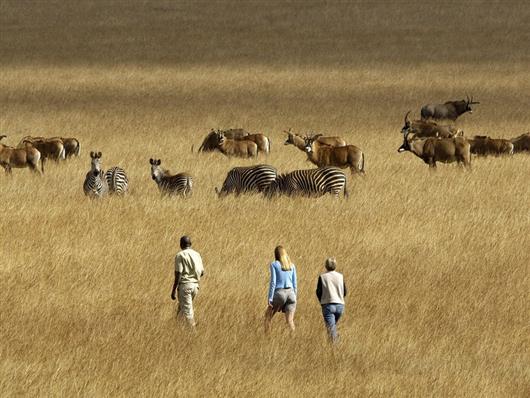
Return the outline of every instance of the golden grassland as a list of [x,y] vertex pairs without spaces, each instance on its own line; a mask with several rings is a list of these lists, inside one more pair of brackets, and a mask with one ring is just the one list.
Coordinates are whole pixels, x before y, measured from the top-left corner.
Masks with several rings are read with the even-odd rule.
[[[58,165],[47,163],[43,178],[18,169],[10,177],[0,176],[1,275],[0,384],[1,395],[282,396],[528,396],[530,389],[529,363],[530,156],[474,159],[470,173],[442,164],[435,173],[410,153],[398,154],[404,113],[429,101],[440,101],[472,94],[482,103],[457,123],[468,135],[485,132],[495,137],[512,137],[530,130],[529,7],[522,3],[506,7],[501,3],[448,4],[446,10],[417,3],[361,5],[283,3],[207,4],[148,2],[139,4],[82,2],[74,6],[59,2],[1,3],[0,131],[12,145],[26,134],[76,136],[82,143],[81,157]],[[366,151],[366,177],[348,178],[349,198],[279,198],[268,201],[257,195],[219,200],[214,193],[231,167],[256,161],[228,159],[219,154],[192,154],[210,128],[243,127],[268,134],[272,140],[272,154],[259,159],[283,171],[312,167],[301,151],[283,144],[283,129],[339,134]],[[279,315],[270,337],[262,334],[269,266],[276,244],[284,244],[298,267],[299,291],[295,336],[291,336]],[[175,321],[175,308],[169,297],[179,236],[189,233],[207,268],[196,303],[197,332],[193,335]],[[333,349],[326,342],[325,332],[314,290],[326,256],[335,255],[349,287],[345,317],[339,326],[342,342]],[[131,192],[127,197],[92,201],[83,196],[82,183],[89,166],[89,150],[102,150],[104,166],[120,165],[129,172]],[[162,199],[150,176],[149,157],[157,157],[172,171],[190,171],[196,183],[192,199]]]

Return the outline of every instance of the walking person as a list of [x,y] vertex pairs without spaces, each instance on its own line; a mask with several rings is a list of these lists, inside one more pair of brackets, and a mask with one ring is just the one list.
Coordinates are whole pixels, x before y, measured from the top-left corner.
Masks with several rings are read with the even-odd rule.
[[342,274],[336,271],[336,262],[335,258],[331,257],[325,260],[325,264],[326,272],[320,275],[317,284],[316,294],[321,304],[323,317],[328,333],[330,341],[334,343],[338,341],[337,324],[344,312],[345,298],[347,291]]
[[281,246],[277,246],[274,251],[275,259],[270,265],[270,279],[268,297],[268,305],[265,316],[265,331],[270,332],[272,319],[276,312],[280,311],[285,313],[285,319],[291,331],[295,331],[294,316],[296,308],[297,286],[297,282],[296,267],[291,261],[285,249]]
[[204,274],[204,269],[202,259],[199,253],[191,248],[192,245],[191,240],[187,235],[180,238],[180,246],[182,250],[178,252],[175,258],[175,278],[171,293],[171,299],[176,300],[176,291],[178,291],[178,305],[177,316],[184,316],[191,327],[195,327],[194,313],[193,306],[193,301],[197,294],[199,289],[199,283],[200,279]]

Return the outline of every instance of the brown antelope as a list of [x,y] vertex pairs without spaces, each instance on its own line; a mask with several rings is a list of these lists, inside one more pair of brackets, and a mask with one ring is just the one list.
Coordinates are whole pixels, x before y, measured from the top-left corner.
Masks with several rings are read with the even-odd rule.
[[[217,141],[216,130],[211,129],[210,133],[205,137],[198,150],[198,152],[209,152],[213,151],[218,150]],[[238,128],[236,129],[231,129],[223,131],[226,138],[231,139],[240,139],[249,135],[249,133],[243,129]],[[192,151],[193,153],[193,146]]]
[[413,134],[418,138],[436,137],[441,138],[450,138],[454,136],[463,135],[463,131],[459,130],[455,127],[451,126],[440,125],[436,123],[431,121],[417,120],[411,121],[408,117],[411,111],[408,111],[405,116],[404,125],[401,131],[404,134],[409,133]]
[[507,155],[512,155],[514,152],[514,144],[510,140],[504,139],[494,139],[487,136],[474,136],[472,139],[468,139],[470,146],[471,153],[479,156],[496,155],[494,156]]
[[530,133],[526,133],[511,139],[510,141],[513,143],[514,147],[514,151],[515,153],[524,152],[530,152]]
[[442,138],[436,138],[432,137],[426,138],[419,138],[407,132],[404,136],[404,143],[398,148],[398,152],[410,151],[425,162],[432,168],[436,168],[436,162],[450,163],[455,161],[459,164],[462,164],[466,167],[471,168],[471,161],[470,144],[464,137]]
[[[330,146],[335,147],[341,147],[346,146],[346,142],[343,138],[336,136],[323,136],[322,133],[314,136],[321,144]],[[283,132],[287,134],[287,138],[283,145],[292,145],[305,152],[305,138],[299,135],[292,132],[292,129]]]
[[235,138],[235,140],[249,140],[254,142],[257,146],[258,152],[262,152],[266,154],[270,154],[270,149],[271,147],[269,138],[263,134],[258,133],[256,134],[249,134],[245,136],[239,138]]
[[473,101],[473,97],[465,96],[468,98],[466,100],[452,101],[448,101],[443,104],[428,104],[422,107],[421,112],[421,116],[422,120],[434,119],[437,120],[450,120],[455,121],[458,117],[467,112],[472,113],[473,111],[470,105],[480,104],[480,102]]
[[50,139],[58,139],[62,141],[64,146],[65,152],[65,157],[68,158],[74,156],[79,156],[80,154],[80,143],[78,139],[73,137],[67,137],[69,138],[61,137],[53,137]]
[[[44,165],[41,158],[41,153],[34,146],[29,143],[25,143],[23,148],[16,148],[4,145],[0,143],[0,165],[4,168],[6,173],[11,173],[12,168],[23,168],[27,167],[34,172],[39,172],[38,165],[39,160],[41,160],[41,166],[42,174],[44,171]],[[6,137],[5,135],[0,136],[0,140]]]
[[365,175],[364,166],[365,161],[363,152],[357,147],[353,145],[349,145],[341,147],[332,147],[321,143],[314,137],[305,137],[305,151],[309,160],[319,167],[332,166],[343,168],[350,168],[352,175],[356,173],[361,175]]
[[248,140],[235,140],[226,138],[223,132],[218,130],[216,133],[217,147],[224,155],[228,156],[232,156],[245,158],[256,157],[258,152],[258,148],[256,143],[252,141]]
[[49,138],[37,137],[25,136],[21,141],[17,147],[22,149],[27,142],[31,144],[38,149],[41,154],[41,161],[49,159],[57,161],[65,159],[65,152],[64,145],[62,140],[58,138]]

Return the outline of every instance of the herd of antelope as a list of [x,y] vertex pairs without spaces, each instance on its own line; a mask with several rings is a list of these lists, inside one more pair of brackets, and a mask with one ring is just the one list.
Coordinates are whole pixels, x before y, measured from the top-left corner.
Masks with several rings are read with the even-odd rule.
[[[318,134],[299,135],[290,130],[284,131],[286,138],[284,145],[292,145],[305,154],[307,160],[314,164],[316,168],[279,174],[273,166],[262,164],[245,167],[235,167],[229,171],[221,189],[214,188],[219,197],[229,194],[238,194],[258,191],[268,197],[279,194],[293,195],[320,196],[328,193],[338,196],[341,191],[347,196],[346,177],[342,169],[349,169],[352,175],[365,175],[365,156],[362,150],[356,146],[348,143],[341,137]],[[530,132],[511,139],[494,139],[482,134],[469,138],[453,124],[463,114],[473,112],[472,105],[480,104],[469,97],[464,100],[425,105],[421,109],[421,119],[410,121],[409,116],[411,111],[407,112],[402,129],[403,141],[397,152],[410,151],[434,169],[437,162],[448,163],[455,162],[470,169],[473,154],[479,156],[496,155],[512,155],[519,152],[530,152]],[[44,163],[47,159],[58,161],[80,154],[80,142],[75,138],[54,137],[50,138],[25,136],[15,148],[0,143],[0,164],[8,174],[14,168],[27,167],[37,173],[44,173]],[[219,152],[227,157],[256,158],[261,154],[269,154],[271,150],[271,140],[263,134],[252,134],[240,128],[227,130],[210,130],[197,152]],[[83,189],[87,196],[99,198],[111,194],[125,194],[128,190],[128,178],[124,169],[115,166],[104,172],[101,161],[102,152],[90,152],[91,166],[85,178]],[[161,159],[150,159],[151,176],[162,194],[188,196],[193,193],[193,177],[187,173],[174,174],[161,167]],[[1,135],[0,141],[7,136]],[[37,169],[40,161],[41,170]]]

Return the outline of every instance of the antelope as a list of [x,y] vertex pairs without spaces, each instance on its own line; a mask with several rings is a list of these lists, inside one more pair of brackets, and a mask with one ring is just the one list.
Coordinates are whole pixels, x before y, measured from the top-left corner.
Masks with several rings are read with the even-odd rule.
[[305,151],[309,160],[318,167],[333,166],[341,168],[350,168],[352,175],[356,173],[361,175],[365,175],[364,166],[365,161],[363,152],[357,147],[353,145],[349,145],[341,147],[332,147],[321,143],[314,137],[305,137]]
[[[0,165],[4,168],[5,172],[9,174],[12,172],[12,168],[23,168],[28,167],[31,171],[39,173],[38,166],[39,159],[41,162],[41,172],[44,173],[44,165],[41,158],[41,153],[32,145],[26,142],[22,148],[16,148],[9,146],[0,143]],[[7,136],[2,134],[0,137],[0,141]]]
[[64,145],[62,140],[58,138],[49,138],[37,137],[25,136],[21,141],[17,147],[22,149],[26,143],[29,143],[39,150],[41,154],[41,161],[45,160],[50,159],[57,161],[65,159],[65,152]]
[[411,111],[408,111],[405,116],[404,121],[404,125],[401,131],[404,134],[408,132],[415,135],[418,138],[434,137],[443,138],[450,138],[459,135],[463,135],[463,131],[456,128],[452,126],[448,126],[440,125],[436,123],[431,121],[419,120],[410,121],[408,117]]
[[73,137],[66,138],[64,137],[54,137],[50,139],[58,139],[62,141],[64,146],[65,152],[65,157],[68,158],[74,156],[79,156],[80,154],[80,143],[78,139]]
[[[213,151],[218,150],[217,145],[217,141],[216,130],[211,129],[210,133],[205,137],[201,145],[198,150],[198,152],[209,152]],[[231,129],[223,131],[226,138],[233,139],[240,139],[245,137],[249,135],[249,133],[243,129],[238,128],[236,129]]]
[[173,175],[167,170],[160,168],[161,163],[161,159],[151,159],[149,160],[151,167],[151,174],[152,178],[156,183],[162,195],[175,195],[188,196],[192,194],[193,179],[188,173],[181,173]]
[[432,168],[436,168],[436,162],[450,163],[455,161],[459,164],[462,164],[466,167],[471,168],[471,161],[470,144],[464,137],[442,138],[436,138],[432,137],[426,138],[418,138],[407,132],[404,136],[404,143],[398,148],[398,152],[410,151],[422,160]]
[[258,148],[256,143],[252,141],[248,140],[237,140],[229,139],[225,137],[224,133],[218,130],[216,133],[217,147],[221,153],[227,156],[233,156],[245,158],[256,157],[258,152]]
[[494,139],[487,136],[475,136],[471,139],[467,139],[469,140],[471,153],[481,156],[493,155],[497,156],[504,155],[513,155],[514,151],[514,144],[510,140],[504,139]]
[[481,102],[473,101],[473,97],[466,96],[467,100],[452,101],[448,101],[443,104],[430,104],[424,105],[421,109],[421,116],[422,120],[434,119],[437,120],[451,120],[454,122],[458,117],[467,112],[472,113],[473,111],[470,105],[479,104]]
[[511,139],[510,141],[513,143],[514,147],[514,151],[515,153],[526,152],[530,152],[530,133],[527,133]]
[[[346,142],[343,138],[336,136],[323,136],[322,133],[314,136],[321,144],[330,146],[335,147],[341,147],[346,146]],[[301,136],[292,132],[292,129],[283,132],[287,134],[287,138],[283,145],[292,145],[305,152],[305,139]]]

